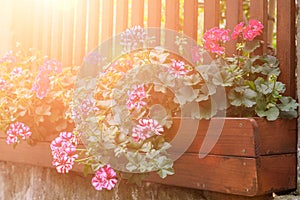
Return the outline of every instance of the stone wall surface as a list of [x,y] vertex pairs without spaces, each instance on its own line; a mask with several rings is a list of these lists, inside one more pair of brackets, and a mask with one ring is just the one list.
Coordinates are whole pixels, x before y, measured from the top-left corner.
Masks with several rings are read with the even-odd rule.
[[5,162],[0,162],[0,200],[70,200],[91,200],[95,199],[104,200],[131,200],[129,199],[138,200],[149,200],[147,199],[156,200],[166,200],[170,199],[179,200],[189,199],[194,200],[202,200],[203,192],[189,189],[165,186],[157,184],[144,183],[142,186],[139,186],[122,183],[113,191],[96,191],[91,184],[91,177],[84,177],[82,173],[58,174],[55,169],[45,168],[27,165]]

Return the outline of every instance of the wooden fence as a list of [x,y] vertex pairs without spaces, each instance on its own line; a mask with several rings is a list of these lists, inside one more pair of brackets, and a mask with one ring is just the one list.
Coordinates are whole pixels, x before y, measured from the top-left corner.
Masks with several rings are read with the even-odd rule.
[[[123,31],[128,27],[135,25],[140,25],[146,27],[161,27],[181,31],[185,34],[197,40],[202,31],[220,25],[220,0],[102,0],[2,0],[0,10],[2,14],[0,20],[1,24],[8,26],[12,39],[12,43],[19,42],[26,48],[33,48],[41,51],[45,54],[62,61],[64,65],[80,65],[85,55],[103,41]],[[270,15],[274,14],[273,1],[277,2],[277,43],[277,55],[281,63],[282,73],[280,78],[287,86],[287,94],[294,96],[295,86],[294,82],[295,74],[295,0],[226,0],[225,7],[225,11],[226,27],[231,29],[239,22],[245,19],[245,10],[243,10],[243,3],[250,2],[250,18],[254,18],[262,21],[265,26],[264,33],[261,39],[265,41],[261,51],[266,52],[267,43],[271,41],[273,30],[270,30],[268,35],[268,23],[272,22]],[[235,44],[232,43],[227,46],[230,53],[234,52]],[[203,12],[199,12],[204,9],[204,20],[202,17]]]

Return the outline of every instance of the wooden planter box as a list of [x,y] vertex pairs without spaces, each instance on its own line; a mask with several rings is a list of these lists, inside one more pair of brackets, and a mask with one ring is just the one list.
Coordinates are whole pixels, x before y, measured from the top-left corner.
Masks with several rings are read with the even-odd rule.
[[[297,143],[296,124],[296,120],[277,120],[273,122],[269,122],[264,119],[256,118],[226,118],[223,130],[217,143],[209,154],[204,158],[200,158],[198,153],[209,125],[209,121],[203,120],[200,121],[197,135],[194,141],[188,149],[175,163],[175,175],[162,179],[153,173],[147,180],[153,182],[171,185],[238,195],[249,196],[258,196],[274,192],[290,190],[296,188],[297,155],[296,150]],[[9,161],[46,167],[51,167],[52,156],[49,146],[50,142],[39,142],[36,146],[32,147],[25,143],[19,144],[15,149],[11,146],[5,144],[5,138],[1,138],[0,153],[0,160],[5,161]],[[197,121],[189,119],[182,119],[189,123],[193,123]],[[186,134],[188,135],[190,126],[185,127]],[[75,167],[74,171],[81,171],[81,167]],[[175,124],[174,129],[176,129],[179,123],[179,119]]]

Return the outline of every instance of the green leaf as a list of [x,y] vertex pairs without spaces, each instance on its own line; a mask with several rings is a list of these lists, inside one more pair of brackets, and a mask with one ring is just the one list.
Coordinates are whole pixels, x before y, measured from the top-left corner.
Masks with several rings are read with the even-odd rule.
[[254,41],[246,42],[246,43],[244,47],[244,52],[252,53],[253,52],[259,47],[260,47],[260,41],[258,40],[252,40]]
[[160,177],[164,179],[165,178],[169,175],[173,175],[175,173],[173,168],[166,168],[168,169],[163,168],[165,169],[160,169],[157,173]]
[[290,97],[283,97],[280,99],[281,103],[281,104],[278,105],[278,108],[282,111],[287,111],[285,112],[296,110],[299,105],[300,104],[296,103],[296,100]]
[[272,121],[276,120],[278,117],[280,113],[278,108],[277,107],[273,107],[271,108],[265,112],[266,114],[267,120]]

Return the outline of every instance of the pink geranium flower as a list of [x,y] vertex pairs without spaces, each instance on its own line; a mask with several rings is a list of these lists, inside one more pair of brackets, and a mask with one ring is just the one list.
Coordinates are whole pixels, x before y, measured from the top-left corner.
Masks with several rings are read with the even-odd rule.
[[140,119],[139,118],[138,123],[132,130],[132,137],[135,142],[139,142],[141,139],[142,141],[154,135],[161,135],[161,131],[162,133],[164,131],[163,127],[159,124],[157,120],[151,119],[147,119],[143,118],[145,119]]
[[107,166],[102,167],[97,171],[95,175],[92,179],[92,184],[96,190],[100,190],[105,189],[110,190],[115,187],[115,186],[117,183],[116,173],[113,168],[110,167],[110,165],[105,165]]
[[78,140],[78,136],[75,135],[71,132],[61,132],[60,135],[51,142],[50,147],[52,151],[53,160],[52,163],[56,168],[57,172],[62,173],[67,173],[71,170],[73,165],[76,158],[78,158],[78,154],[76,152],[76,148],[79,141]]
[[231,36],[233,40],[237,39],[241,33],[243,33],[245,23],[244,22],[240,22],[240,23],[236,25]]
[[31,136],[32,132],[31,133],[30,128],[23,123],[21,122],[17,122],[13,124],[10,124],[10,126],[6,133],[7,135],[6,143],[9,144],[18,143],[21,139],[24,140],[28,139]]
[[260,21],[256,20],[249,20],[248,26],[245,28],[243,32],[243,36],[245,40],[252,41],[255,37],[259,36],[262,32],[262,30],[264,27]]
[[133,89],[132,91],[128,91],[128,98],[126,103],[127,109],[131,110],[134,109],[138,111],[144,106],[146,105],[145,99],[147,98],[147,94],[146,93],[143,85],[134,85]]
[[225,50],[224,45],[226,42],[230,40],[229,35],[229,31],[228,29],[224,29],[215,27],[209,30],[204,33],[204,49],[212,53],[215,53],[219,55],[224,54]]
[[74,164],[75,159],[77,158],[77,154],[71,156],[65,151],[59,150],[55,150],[57,151],[52,152],[53,158],[52,165],[54,165],[55,166],[58,173],[68,173],[72,168]]
[[173,59],[172,64],[168,69],[168,72],[177,78],[182,77],[188,73],[190,71],[185,67],[185,63],[182,61],[178,61],[174,60]]

